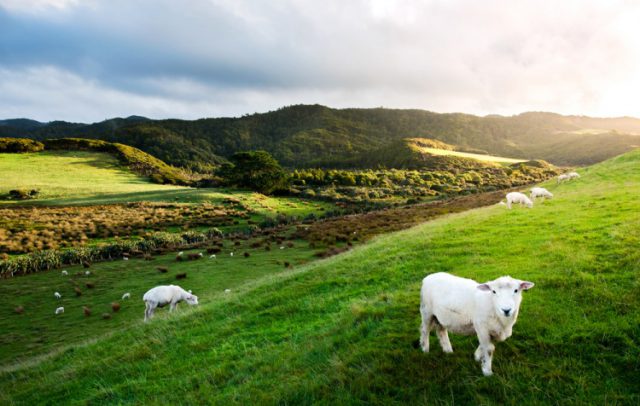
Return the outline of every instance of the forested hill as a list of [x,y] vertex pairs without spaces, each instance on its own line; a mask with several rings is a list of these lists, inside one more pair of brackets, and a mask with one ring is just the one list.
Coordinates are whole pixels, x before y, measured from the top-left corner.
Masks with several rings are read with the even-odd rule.
[[69,137],[97,138],[134,146],[171,164],[199,170],[220,163],[237,151],[260,149],[268,150],[284,165],[294,167],[327,166],[359,166],[370,165],[371,155],[406,138],[427,138],[439,140],[454,145],[461,151],[478,152],[524,159],[543,159],[559,165],[579,165],[597,162],[640,146],[640,118],[596,118],[533,112],[508,117],[495,115],[482,117],[460,113],[442,114],[422,110],[370,109],[334,109],[318,105],[296,105],[265,113],[258,113],[237,118],[218,118],[194,120],[152,120],[137,116],[112,119],[92,124],[59,122],[41,123],[24,119],[0,121],[0,137],[27,137],[37,139]]

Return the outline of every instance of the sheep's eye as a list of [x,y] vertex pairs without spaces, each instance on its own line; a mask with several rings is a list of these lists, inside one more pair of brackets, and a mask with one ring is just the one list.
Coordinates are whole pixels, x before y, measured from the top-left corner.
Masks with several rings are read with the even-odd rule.
[[514,293],[518,293],[518,289],[516,289],[515,288]]
[[493,294],[496,294],[496,291],[494,290],[492,290]]

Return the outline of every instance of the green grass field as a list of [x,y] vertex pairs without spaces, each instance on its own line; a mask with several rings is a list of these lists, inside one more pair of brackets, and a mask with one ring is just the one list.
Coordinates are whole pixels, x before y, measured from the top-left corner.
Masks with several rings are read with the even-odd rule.
[[416,147],[422,152],[434,155],[451,156],[455,156],[463,158],[468,158],[477,160],[485,162],[491,162],[503,164],[510,164],[514,163],[525,162],[526,160],[517,159],[504,157],[481,154],[472,153],[468,153],[450,150],[434,148],[420,147]]
[[[221,204],[225,198],[239,199],[245,206],[256,210],[259,216],[280,214],[303,216],[313,212],[317,213],[319,208],[328,209],[335,208],[332,204],[320,202],[307,202],[298,198],[271,197],[248,191],[225,189],[200,189],[150,183],[148,179],[134,174],[124,167],[111,154],[79,151],[47,151],[47,152],[16,154],[0,154],[0,205],[79,205],[112,204],[141,201],[162,202]],[[6,199],[8,192],[13,189],[40,189],[39,199],[18,201]]]
[[[202,279],[186,279],[184,286],[205,293],[198,308],[181,309],[178,313],[146,324],[136,320],[144,310],[138,297],[147,281],[150,287],[161,280],[140,267],[129,270],[94,266],[96,274],[121,280],[113,292],[101,292],[105,300],[119,296],[129,280],[137,282],[134,297],[120,316],[130,316],[125,328],[106,328],[98,323],[121,323],[115,319],[86,321],[95,334],[82,346],[45,345],[45,349],[61,348],[50,356],[29,358],[20,364],[4,361],[0,378],[0,404],[127,404],[314,404],[638,404],[640,400],[640,204],[640,150],[580,171],[582,179],[561,185],[545,184],[557,196],[530,209],[497,206],[451,215],[393,234],[382,236],[345,254],[280,272],[265,270],[259,278],[238,276],[231,295],[219,294],[232,274],[245,272],[241,265],[227,276],[209,280],[210,271],[192,270],[203,274]],[[433,352],[425,355],[413,346],[418,337],[420,281],[426,274],[443,271],[484,281],[506,274],[535,282],[537,286],[526,294],[512,338],[496,347],[493,377],[483,377],[473,358],[476,338],[451,335],[454,354],[443,354],[432,337]],[[26,297],[56,303],[46,288],[59,285],[60,273],[51,272],[0,282],[5,302],[11,309],[21,293]],[[79,312],[66,314],[62,317],[11,314],[10,309],[2,309],[3,332],[29,328],[28,317],[43,317],[44,328],[32,328],[30,333],[47,341],[60,323],[85,323]],[[12,343],[8,359],[29,353],[30,339],[23,346]],[[255,256],[256,267],[268,266],[270,259]],[[40,288],[41,295],[28,292]]]

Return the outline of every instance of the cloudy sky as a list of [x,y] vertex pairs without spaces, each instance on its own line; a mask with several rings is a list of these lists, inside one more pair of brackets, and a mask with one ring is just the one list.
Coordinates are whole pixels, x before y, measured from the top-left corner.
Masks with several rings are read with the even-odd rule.
[[466,112],[476,114],[513,114],[533,110],[602,116],[640,115],[640,3],[632,1],[595,1],[354,0],[0,0],[0,118],[28,117],[44,121],[59,119],[88,122],[135,114],[156,118],[193,118],[243,115],[301,103],[318,103],[336,107],[369,107],[418,108],[441,112]]

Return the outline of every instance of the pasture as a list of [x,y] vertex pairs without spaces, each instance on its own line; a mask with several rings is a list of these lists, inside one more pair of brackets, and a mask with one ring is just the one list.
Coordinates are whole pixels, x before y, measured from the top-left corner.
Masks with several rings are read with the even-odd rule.
[[[0,403],[81,403],[360,404],[637,404],[640,400],[640,256],[640,201],[640,151],[635,151],[580,171],[582,178],[562,185],[542,184],[556,195],[552,200],[537,202],[533,209],[494,206],[448,215],[400,232],[380,236],[344,254],[277,272],[266,271],[257,278],[238,279],[231,295],[220,295],[221,287],[234,283],[213,278],[214,271],[192,269],[195,278],[185,280],[184,287],[205,293],[198,308],[181,309],[178,313],[147,324],[134,320],[135,308],[128,310],[132,318],[125,329],[101,327],[100,334],[80,345],[58,346],[50,356],[26,358],[19,364],[4,361],[0,375]],[[496,346],[493,377],[484,378],[473,358],[476,338],[451,335],[454,354],[443,354],[432,337],[433,352],[424,354],[415,348],[420,320],[418,309],[420,281],[428,273],[443,271],[484,281],[506,274],[535,282],[537,286],[526,294],[512,338]],[[1,282],[4,298],[30,294],[32,300],[55,302],[53,296],[36,295],[31,289],[60,283],[58,272],[50,272]],[[29,324],[26,308],[23,314],[2,314],[6,328]],[[89,320],[77,312],[63,315],[78,323],[111,323],[117,320]],[[121,295],[124,285],[114,285],[101,299],[105,304]],[[152,270],[138,269],[140,277],[132,302]],[[29,349],[12,344],[8,360]],[[137,274],[134,270],[113,268],[106,275]],[[256,257],[258,267],[268,266],[270,259]],[[148,281],[151,286],[165,277],[151,274]],[[47,324],[64,322],[52,314]]]

